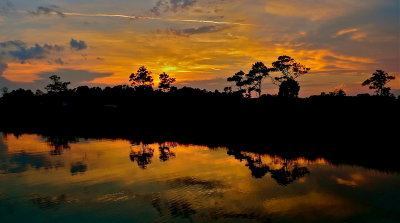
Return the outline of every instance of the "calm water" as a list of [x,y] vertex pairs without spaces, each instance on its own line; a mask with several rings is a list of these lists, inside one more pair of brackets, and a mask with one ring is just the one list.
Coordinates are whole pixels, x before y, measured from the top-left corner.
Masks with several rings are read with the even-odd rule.
[[172,143],[143,145],[123,140],[84,140],[56,138],[45,138],[35,135],[5,136],[0,133],[0,222],[174,222],[381,222],[400,222],[400,175],[391,173],[386,173],[355,166],[335,166],[323,159],[310,161],[305,159],[285,160],[280,157],[241,152],[235,153],[224,148],[211,149],[203,146],[183,145]]

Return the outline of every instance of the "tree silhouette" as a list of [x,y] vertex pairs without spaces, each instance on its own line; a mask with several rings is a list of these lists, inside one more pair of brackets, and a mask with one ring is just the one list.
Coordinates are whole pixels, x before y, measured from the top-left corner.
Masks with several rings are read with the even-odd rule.
[[152,72],[148,70],[147,69],[145,66],[141,66],[137,71],[136,73],[132,73],[129,78],[130,78],[129,81],[130,81],[132,86],[143,86],[152,87],[154,83],[153,82],[153,77],[151,76]]
[[346,92],[342,89],[335,89],[334,91],[329,93],[329,96],[335,96],[342,97],[346,96]]
[[55,93],[64,92],[68,90],[68,85],[70,85],[70,82],[62,82],[60,77],[56,75],[53,75],[49,77],[51,83],[46,86],[45,89],[50,93]]
[[172,78],[167,74],[164,72],[158,76],[160,81],[158,88],[163,91],[166,92],[167,92],[171,89],[171,85],[176,81],[176,78]]
[[262,88],[262,83],[265,78],[269,76],[269,73],[270,69],[269,69],[261,62],[256,62],[256,63],[252,65],[252,69],[250,70],[248,74],[246,74],[247,80],[247,84],[251,86],[249,87],[251,90],[255,90],[258,94],[258,98],[259,97],[261,96]]
[[289,56],[283,55],[285,56],[279,56],[277,61],[273,62],[271,71],[280,71],[282,74],[282,76],[274,78],[274,81],[280,82],[279,94],[280,96],[289,97],[298,97],[298,92],[299,94],[300,87],[298,83],[295,79],[296,79],[302,75],[308,73],[311,69],[297,62]]
[[[235,84],[238,88],[238,92],[247,94],[246,95],[246,97],[251,97],[251,93],[255,90],[258,94],[258,98],[259,97],[261,96],[262,88],[262,83],[265,78],[269,76],[269,69],[261,62],[255,62],[257,63],[253,64],[251,70],[247,74],[242,71],[240,71],[236,73],[231,77],[227,78],[228,83],[229,82],[235,82]],[[228,87],[224,89],[226,93],[232,90]]]
[[[247,85],[247,81],[245,79],[246,74],[241,70],[233,75],[232,77],[228,77],[227,80],[229,82],[234,82],[238,89],[237,93],[238,92],[242,93],[242,94],[246,92],[247,91],[243,88]],[[227,91],[232,91],[232,88],[230,87],[228,87],[223,90]]]
[[364,86],[365,86],[369,85],[369,89],[374,89],[377,95],[382,96],[390,96],[391,94],[390,92],[391,88],[389,87],[385,87],[386,84],[392,80],[396,79],[395,78],[395,76],[390,76],[389,74],[382,70],[376,70],[376,72],[372,74],[372,77],[366,80],[361,84]]

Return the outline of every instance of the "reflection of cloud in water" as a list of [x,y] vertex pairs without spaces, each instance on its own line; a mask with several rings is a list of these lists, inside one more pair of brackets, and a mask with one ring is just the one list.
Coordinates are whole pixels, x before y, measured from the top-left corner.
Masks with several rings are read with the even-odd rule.
[[72,163],[71,166],[70,171],[72,175],[81,174],[85,173],[87,170],[87,164],[86,164],[82,162],[74,162],[76,163]]
[[265,214],[259,212],[255,209],[252,210],[239,208],[235,206],[235,203],[228,203],[224,202],[222,197],[211,198],[202,196],[198,194],[196,196],[190,193],[188,194],[180,194],[180,191],[172,194],[166,193],[168,194],[155,193],[147,198],[156,210],[157,210],[159,217],[155,222],[167,222],[174,221],[178,218],[183,219],[187,219],[191,222],[204,222],[209,221],[213,222],[217,221],[228,222],[240,220],[240,219],[248,221],[263,222],[272,222]]
[[188,219],[192,222],[192,216],[197,213],[196,212],[196,211],[189,202],[182,198],[166,199],[162,198],[159,194],[155,194],[151,199],[151,203],[154,208],[156,209],[159,214],[159,218],[161,218],[157,221],[160,222],[169,221],[170,219],[179,218],[183,218]]
[[191,222],[198,222],[215,221],[229,222],[239,220],[261,222],[271,222],[269,218],[255,209],[245,209],[241,207],[242,200],[237,200],[234,198],[229,202],[224,201],[228,198],[232,198],[228,194],[230,193],[232,188],[217,180],[208,180],[191,177],[182,177],[180,178],[172,179],[165,182],[173,187],[163,192],[150,194],[145,197],[157,211],[160,217],[155,222],[166,222],[175,221],[178,219],[187,219]]
[[127,194],[124,192],[116,192],[118,193],[106,194],[105,194],[97,198],[96,201],[101,202],[116,202],[125,201],[129,199],[137,197],[134,195]]
[[185,187],[196,186],[200,187],[204,189],[209,189],[209,190],[221,187],[225,187],[224,186],[221,182],[215,180],[209,181],[211,180],[203,180],[192,177],[181,177],[183,178],[178,178],[171,180],[169,180],[166,182],[175,188],[178,187]]
[[1,161],[2,165],[0,166],[0,170],[4,173],[19,173],[27,171],[29,167],[32,167],[36,169],[42,169],[40,168],[49,169],[63,167],[64,163],[60,161],[52,162],[46,155],[38,154],[31,154],[23,152],[19,153],[13,154],[8,155],[6,159]]
[[[28,211],[67,213],[75,219],[76,210],[93,213],[97,216],[105,218],[114,214],[124,219],[146,213],[149,222],[235,222],[268,222],[273,221],[292,222],[299,219],[308,222],[337,222],[356,219],[369,219],[373,221],[385,218],[389,220],[397,218],[395,199],[390,199],[397,196],[398,179],[358,167],[325,165],[326,160],[284,159],[278,156],[261,155],[248,152],[230,152],[231,157],[226,155],[226,150],[209,150],[205,147],[189,146],[179,146],[170,150],[176,154],[175,159],[167,162],[158,159],[161,154],[159,142],[146,146],[153,148],[152,163],[146,170],[141,170],[137,165],[137,157],[131,162],[128,157],[131,149],[139,155],[143,155],[142,144],[132,146],[125,140],[107,141],[91,141],[84,143],[71,144],[71,150],[63,150],[62,156],[51,156],[49,147],[44,137],[29,137],[25,135],[17,139],[0,141],[6,155],[5,159],[0,159],[0,172],[6,166],[8,171],[13,167],[24,167],[13,171],[30,170],[23,174],[0,175],[9,181],[1,184],[0,191],[5,196],[0,199],[0,213],[13,218],[18,217],[22,208]],[[57,166],[56,160],[65,162],[64,168],[54,171],[42,171]],[[313,171],[307,178],[302,175],[308,171],[305,167]],[[280,186],[279,182],[284,185],[295,181],[304,183],[294,183],[287,187]],[[14,206],[15,214],[5,213]],[[144,149],[144,153],[152,154],[151,150]],[[103,208],[108,209],[104,213],[97,211]],[[30,192],[37,194],[26,197]],[[256,176],[264,177],[260,181]],[[15,186],[15,192],[9,189]],[[23,200],[15,200],[18,196]]]
[[[32,167],[38,169],[43,168],[48,169],[53,167],[49,159],[45,156],[38,154],[32,154],[24,152],[14,153],[8,153],[8,146],[4,141],[4,137],[3,133],[0,133],[0,173],[19,173],[24,172],[29,168],[27,167]],[[63,166],[59,164],[55,166]]]
[[335,177],[336,182],[339,184],[347,186],[356,187],[360,186],[360,184],[365,182],[366,180],[364,176],[360,174],[354,173],[355,174],[351,174],[347,177],[346,178],[342,177]]
[[[325,193],[310,192],[309,194],[295,196],[278,198],[267,200],[264,203],[264,207],[267,212],[273,214],[286,214],[289,220],[293,216],[301,215],[306,216],[311,219],[305,219],[307,223],[307,221],[311,221],[316,219],[320,219],[321,216],[326,216],[334,218],[342,218],[347,216],[354,215],[358,210],[358,205],[351,203],[351,201],[339,196]],[[343,208],[345,207],[352,207],[350,208]],[[310,214],[303,214],[308,213]]]

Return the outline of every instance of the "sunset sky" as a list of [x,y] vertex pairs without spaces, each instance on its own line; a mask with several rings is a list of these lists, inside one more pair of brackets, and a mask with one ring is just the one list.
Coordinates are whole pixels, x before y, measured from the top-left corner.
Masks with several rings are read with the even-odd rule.
[[[128,84],[129,75],[143,64],[156,74],[166,72],[178,80],[177,85],[221,90],[228,84],[225,79],[240,70],[248,71],[254,62],[261,61],[268,66],[281,55],[288,55],[311,68],[311,72],[299,79],[301,87],[300,97],[332,91],[336,88],[341,88],[351,95],[371,91],[360,84],[377,69],[382,69],[398,78],[390,84],[395,94],[400,94],[400,13],[399,0],[195,0],[11,0],[0,0],[0,87],[6,86],[12,89],[20,87],[33,89],[42,88],[47,82],[47,77],[54,73],[73,83],[73,87],[80,85],[100,86]],[[276,94],[278,88],[267,81],[264,88],[264,93]]]

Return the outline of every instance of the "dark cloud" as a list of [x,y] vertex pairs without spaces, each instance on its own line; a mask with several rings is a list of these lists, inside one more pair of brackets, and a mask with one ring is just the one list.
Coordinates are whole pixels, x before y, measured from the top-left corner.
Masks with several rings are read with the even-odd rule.
[[12,89],[16,89],[20,87],[18,86],[14,83],[10,81],[9,81],[0,75],[0,88],[7,87],[5,88]]
[[46,44],[44,44],[43,47],[44,48],[47,50],[56,51],[56,52],[60,52],[64,50],[64,47],[62,46],[60,46],[56,44],[52,45]]
[[55,63],[60,65],[64,65],[64,61],[60,58],[58,58],[54,60]]
[[226,29],[230,27],[228,26],[222,26],[224,25],[217,26],[211,25],[213,26],[204,26],[193,28],[181,29],[177,29],[173,28],[162,31],[158,31],[161,32],[163,32],[169,34],[181,36],[188,36],[196,34],[213,33],[221,31]]
[[16,47],[24,47],[27,45],[24,42],[17,40],[13,41],[10,41],[0,42],[0,47],[4,48],[9,47],[15,46]]
[[3,63],[5,62],[1,61],[1,57],[0,59],[0,75],[4,74],[3,73],[8,67],[7,63]]
[[70,44],[70,48],[74,50],[83,50],[87,48],[87,43],[85,41],[81,40],[79,40],[71,39]]
[[159,0],[156,4],[151,10],[150,8],[150,13],[151,13],[158,16],[162,13],[171,11],[176,13],[176,12],[187,9],[193,6],[198,1],[196,0]]
[[[20,87],[30,87],[30,84],[22,84],[11,82],[1,76],[8,67],[8,62],[17,60],[21,63],[25,63],[27,61],[31,59],[44,59],[50,57],[53,52],[60,52],[64,50],[64,47],[56,44],[53,45],[49,44],[36,44],[30,47],[25,42],[17,40],[13,40],[15,41],[10,41],[0,42],[0,86],[6,86],[12,89]],[[51,60],[58,64],[64,64],[61,58],[51,59]]]
[[22,61],[24,61],[30,59],[41,59],[45,57],[47,53],[45,49],[41,46],[37,44],[35,44],[35,46],[28,48],[20,48],[17,50],[13,51],[9,51],[9,54],[14,57]]
[[11,87],[12,84],[6,79],[2,77],[2,75],[7,68],[8,68],[8,64],[2,61],[2,59],[0,56],[0,88],[5,87]]
[[400,89],[392,89],[392,93],[395,95],[400,96]]
[[36,44],[35,45],[31,47],[27,46],[27,44],[21,41],[17,40],[16,41],[12,41],[0,42],[0,55],[7,56],[18,60],[22,63],[23,63],[27,60],[34,59],[42,59],[44,58],[53,51],[58,52],[65,50],[62,46],[45,44],[44,45]]
[[13,9],[13,3],[11,1],[7,0],[0,0],[0,14],[6,13]]
[[59,69],[49,72],[43,72],[36,74],[40,79],[30,83],[12,82],[0,76],[0,88],[5,86],[12,90],[13,89],[21,88],[34,90],[39,89],[43,89],[49,82],[49,77],[55,74],[61,77],[62,80],[71,82],[71,87],[76,87],[82,85],[105,87],[106,85],[86,83],[98,78],[112,76],[112,73],[101,73],[93,72],[85,70],[78,70],[68,69],[64,69]]
[[[334,19],[322,22],[316,27],[309,31],[307,35],[299,38],[297,42],[305,43],[302,47],[302,49],[328,49],[334,51],[335,53],[356,56],[362,55],[366,57],[376,58],[376,52],[389,52],[393,55],[397,54],[398,50],[393,50],[393,46],[398,44],[398,38],[387,38],[399,36],[399,29],[395,29],[392,27],[396,26],[395,21],[398,21],[398,10],[390,4],[385,4],[382,6],[362,10],[360,9],[355,9],[350,13]],[[365,34],[365,38],[358,41],[352,38],[357,34]],[[307,23],[303,20],[297,19],[299,23]],[[349,32],[338,35],[341,32],[348,30]],[[304,27],[300,24],[297,24],[298,27]]]
[[64,13],[60,11],[58,6],[53,5],[48,7],[43,6],[39,6],[35,11],[27,11],[31,14],[36,16],[43,15],[48,15],[55,14],[61,17],[65,17],[65,15]]
[[226,78],[216,78],[218,79],[204,80],[199,80],[187,81],[177,82],[175,85],[178,87],[191,86],[189,87],[204,89],[212,91],[216,89],[221,90],[223,90],[224,86],[227,86],[227,83]]
[[80,83],[91,81],[97,78],[103,77],[107,77],[112,75],[112,73],[101,73],[93,72],[85,70],[81,70],[63,69],[59,69],[52,72],[45,72],[37,74],[37,76],[42,77],[47,84],[48,81],[48,77],[49,77],[54,74],[56,74],[60,76],[64,81],[69,81],[73,84],[82,84]]

